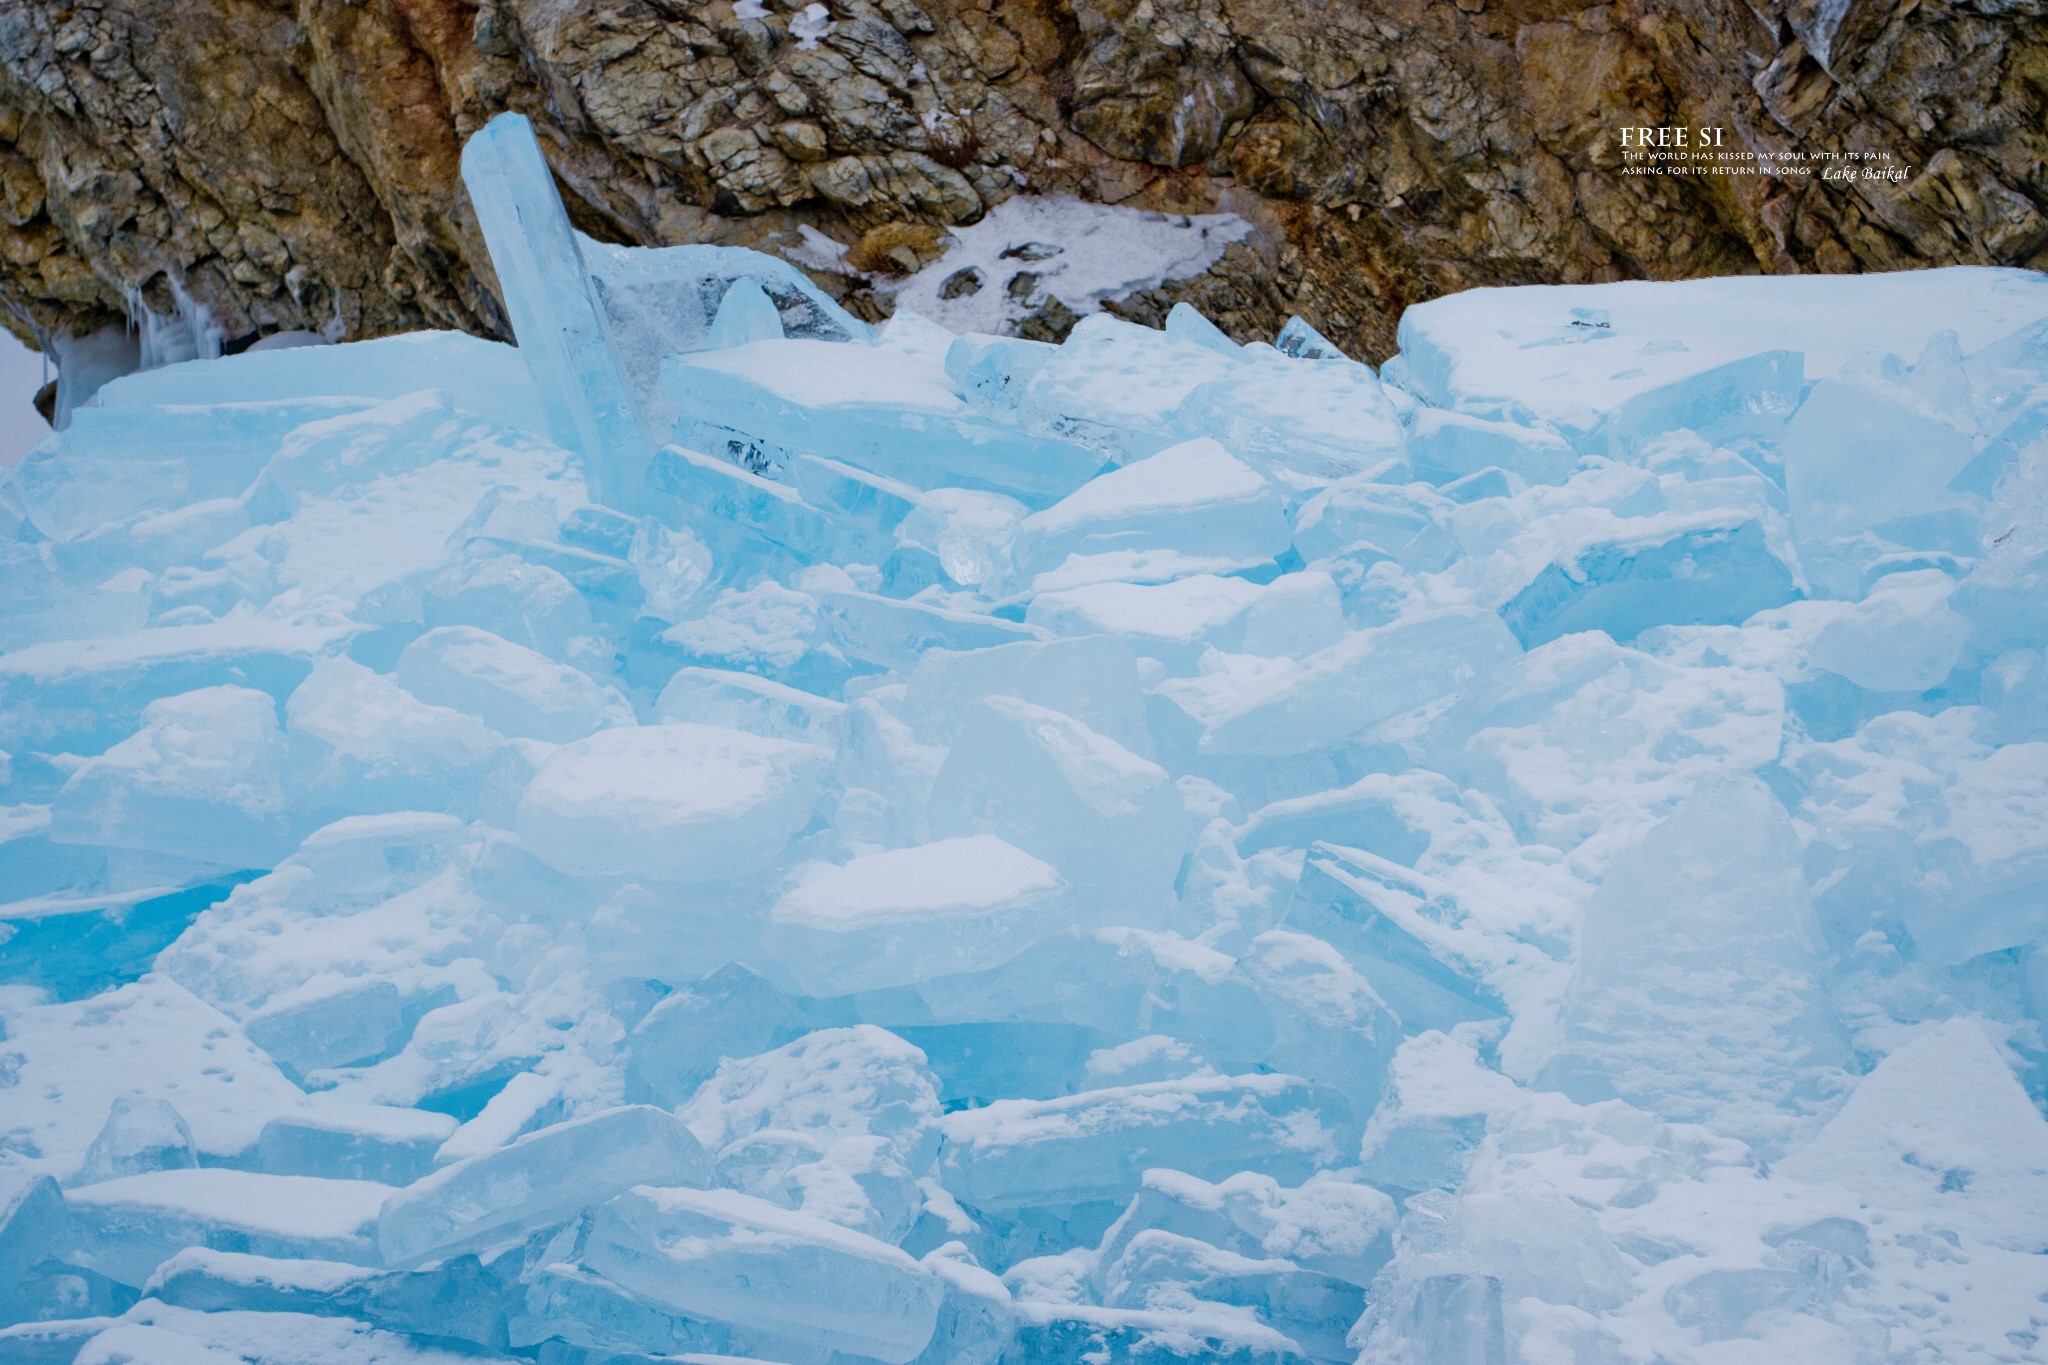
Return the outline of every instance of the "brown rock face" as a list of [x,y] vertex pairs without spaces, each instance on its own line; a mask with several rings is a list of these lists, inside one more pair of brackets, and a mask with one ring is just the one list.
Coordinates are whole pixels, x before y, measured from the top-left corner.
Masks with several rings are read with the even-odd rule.
[[[889,280],[930,257],[933,229],[971,221],[1010,194],[1055,192],[1178,212],[1229,207],[1259,227],[1209,272],[1117,305],[1144,319],[1187,297],[1236,334],[1266,334],[1294,311],[1358,354],[1384,357],[1403,306],[1454,289],[1487,284],[2048,261],[2048,20],[2042,0],[1456,0],[740,0],[9,0],[0,7],[0,321],[20,335],[85,334],[142,304],[163,315],[184,302],[205,308],[230,345],[298,327],[362,337],[427,325],[504,332],[487,258],[456,174],[462,138],[498,110],[532,116],[580,227],[618,242],[790,244],[800,223],[873,248],[829,284],[869,316],[886,310]],[[1888,153],[1894,178],[1825,179],[1821,172],[1685,177],[1625,175],[1619,130],[1638,125],[1715,129],[1733,152]]]

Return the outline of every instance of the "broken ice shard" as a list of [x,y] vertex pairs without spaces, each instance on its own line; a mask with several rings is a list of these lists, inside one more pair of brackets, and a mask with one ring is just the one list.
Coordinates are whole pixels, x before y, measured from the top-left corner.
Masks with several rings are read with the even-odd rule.
[[577,234],[571,226],[529,121],[522,114],[500,113],[470,138],[463,150],[463,178],[487,244],[511,325],[556,442],[583,454],[600,474],[602,490],[630,507],[638,502],[649,444],[637,425],[634,408],[608,343],[603,322],[593,301]]
[[376,1219],[375,1237],[386,1264],[402,1265],[520,1238],[529,1231],[566,1220],[637,1184],[702,1185],[708,1181],[708,1161],[695,1136],[670,1114],[647,1106],[631,1106],[599,1113],[537,1131],[504,1148],[445,1167],[384,1201]]

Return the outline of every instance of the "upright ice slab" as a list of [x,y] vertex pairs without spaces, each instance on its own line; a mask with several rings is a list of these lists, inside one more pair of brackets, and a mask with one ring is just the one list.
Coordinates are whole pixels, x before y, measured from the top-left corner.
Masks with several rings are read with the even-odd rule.
[[516,339],[556,442],[585,456],[602,491],[630,506],[640,502],[645,462],[651,449],[636,421],[633,403],[607,341],[605,327],[592,298],[578,235],[571,226],[529,121],[522,114],[500,113],[469,139],[462,156],[464,182],[481,225]]

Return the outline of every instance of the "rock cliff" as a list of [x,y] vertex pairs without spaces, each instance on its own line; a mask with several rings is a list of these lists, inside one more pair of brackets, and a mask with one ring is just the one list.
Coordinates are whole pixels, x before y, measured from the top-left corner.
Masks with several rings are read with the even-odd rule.
[[[1856,271],[1961,262],[2040,264],[2048,254],[2048,17],[2034,0],[883,0],[10,0],[0,11],[0,324],[49,343],[138,317],[198,319],[227,350],[290,329],[358,337],[429,325],[503,334],[488,261],[456,173],[462,138],[498,110],[532,116],[580,227],[598,238],[645,244],[703,240],[789,250],[807,224],[853,250],[813,268],[860,312],[887,312],[892,278],[932,258],[950,228],[1017,194],[1058,194],[1177,213],[1229,210],[1254,226],[1201,275],[1133,293],[1114,306],[1144,320],[1187,297],[1236,334],[1266,333],[1293,311],[1362,356],[1383,357],[1405,304],[1471,285],[1751,272]],[[1897,178],[1826,180],[1817,175],[1627,176],[1618,131],[1634,124],[1717,128],[1730,150],[1888,152]]]

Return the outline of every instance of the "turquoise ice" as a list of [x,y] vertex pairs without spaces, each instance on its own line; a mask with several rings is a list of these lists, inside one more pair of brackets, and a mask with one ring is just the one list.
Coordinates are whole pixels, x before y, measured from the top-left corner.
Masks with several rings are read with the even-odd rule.
[[[1299,318],[1268,341],[1228,336],[1184,301],[1158,327],[1091,312],[1060,342],[952,333],[905,310],[871,325],[771,250],[611,247],[574,232],[531,128],[507,116],[472,138],[464,170],[517,345],[435,332],[170,365],[113,382],[0,484],[0,1359],[1011,1365],[1054,1360],[1408,1362],[2022,1359],[2041,1352],[2048,1151],[2048,282],[2007,269],[1472,290],[1408,308],[1393,356],[1350,358]],[[788,15],[740,4],[729,22],[770,39]]]

